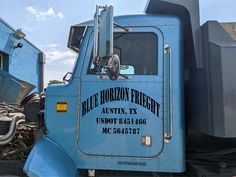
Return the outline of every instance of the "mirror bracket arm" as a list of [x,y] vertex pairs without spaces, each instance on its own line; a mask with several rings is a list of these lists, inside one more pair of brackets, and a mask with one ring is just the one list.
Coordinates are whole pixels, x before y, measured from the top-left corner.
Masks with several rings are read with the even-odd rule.
[[127,32],[129,32],[129,29],[118,24],[114,22],[113,24],[118,27],[126,31]]

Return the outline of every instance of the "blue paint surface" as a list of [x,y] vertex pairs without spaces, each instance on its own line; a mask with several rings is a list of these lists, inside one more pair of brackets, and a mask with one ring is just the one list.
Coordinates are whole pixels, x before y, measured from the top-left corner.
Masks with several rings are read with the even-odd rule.
[[[138,32],[151,31],[158,36],[158,74],[149,76],[134,75],[128,80],[123,79],[115,81],[111,81],[108,79],[102,79],[97,75],[88,75],[87,70],[92,51],[93,38],[92,27],[87,29],[76,65],[73,74],[72,79],[67,85],[51,86],[47,89],[46,96],[46,102],[45,121],[48,132],[46,136],[53,140],[58,146],[62,147],[71,158],[78,169],[94,169],[117,170],[139,171],[154,172],[181,172],[185,171],[184,126],[183,103],[183,80],[182,41],[182,28],[180,20],[175,17],[140,15],[136,16],[125,16],[115,18],[115,22],[122,26],[129,26],[134,31]],[[102,90],[113,88],[124,87],[130,90],[137,90],[149,96],[160,104],[160,111],[158,116],[154,115],[151,111],[130,101],[113,101],[102,105],[98,103],[97,107],[83,115],[83,102],[98,92],[98,98]],[[141,133],[125,135],[123,134],[105,134],[101,133],[101,128],[108,126],[112,128],[122,128],[124,124],[112,125],[114,124],[101,125],[96,122],[96,118],[101,116],[101,110],[104,106],[106,108],[119,107],[123,107],[127,110],[130,108],[137,108],[139,114],[133,115],[120,114],[118,115],[103,115],[115,118],[131,118],[136,119],[144,117],[147,121],[145,125],[138,124],[129,126],[128,128],[139,128]],[[165,143],[164,138],[164,134],[169,132],[169,93],[168,56],[163,52],[165,43],[169,45],[173,52],[173,73],[172,77],[173,91],[173,136],[169,143]],[[57,102],[65,102],[69,105],[67,112],[62,113],[55,110]],[[152,136],[152,146],[149,147],[142,145],[142,136]]]
[[24,171],[31,177],[44,177],[48,176],[53,177],[79,177],[77,169],[70,157],[65,153],[65,151],[51,140],[47,138],[43,138],[36,144],[30,154],[24,167]]
[[[23,39],[18,40],[14,38],[12,34],[15,31],[10,27],[5,23],[5,22],[0,19],[0,53],[3,54],[4,58],[4,69],[14,76],[20,79],[30,83],[36,86],[36,88],[32,91],[34,92],[38,92],[39,90],[39,81],[40,77],[39,70],[39,53],[42,52],[30,43],[27,40]],[[13,48],[19,43],[23,44],[23,48]]]

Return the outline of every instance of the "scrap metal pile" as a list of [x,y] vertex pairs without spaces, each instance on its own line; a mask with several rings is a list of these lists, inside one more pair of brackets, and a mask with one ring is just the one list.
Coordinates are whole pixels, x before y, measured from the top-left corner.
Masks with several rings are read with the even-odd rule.
[[36,130],[36,126],[32,126],[28,125],[25,121],[25,115],[23,114],[23,110],[19,109],[14,106],[1,103],[0,106],[0,159],[3,160],[25,160],[34,142],[34,131]]

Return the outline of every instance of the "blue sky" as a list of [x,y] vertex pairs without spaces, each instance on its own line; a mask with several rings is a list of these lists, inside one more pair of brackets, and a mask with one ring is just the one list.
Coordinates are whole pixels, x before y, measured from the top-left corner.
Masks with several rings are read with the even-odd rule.
[[[47,60],[45,78],[45,83],[54,79],[62,80],[62,77],[69,71],[71,71],[76,55],[74,52],[67,48],[67,42],[70,26],[93,18],[96,3],[100,5],[111,4],[114,6],[114,11],[115,15],[131,14],[142,13],[145,7],[147,0],[72,0],[1,0],[0,11],[0,17],[9,23],[15,29],[21,28],[26,35],[26,38],[40,49],[46,54]],[[236,0],[200,0],[201,23],[204,23],[207,19],[230,22],[235,21],[236,23],[236,15],[235,10],[236,4]]]

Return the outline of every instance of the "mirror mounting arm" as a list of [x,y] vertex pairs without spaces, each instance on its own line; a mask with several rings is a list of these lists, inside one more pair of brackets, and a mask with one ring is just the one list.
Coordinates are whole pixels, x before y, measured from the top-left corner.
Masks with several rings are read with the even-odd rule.
[[126,31],[127,32],[129,32],[129,29],[120,25],[116,23],[113,23],[114,25]]
[[99,27],[98,28],[99,24],[99,6],[96,6],[96,13],[94,15],[94,41],[93,56],[95,60],[98,56],[98,41]]

